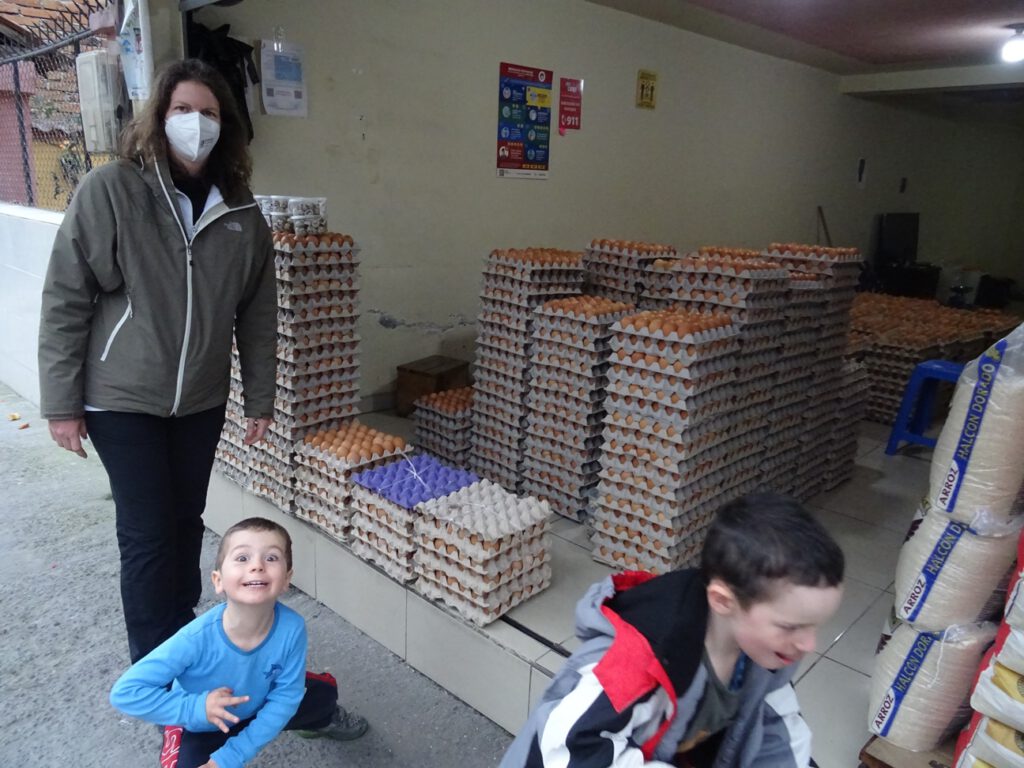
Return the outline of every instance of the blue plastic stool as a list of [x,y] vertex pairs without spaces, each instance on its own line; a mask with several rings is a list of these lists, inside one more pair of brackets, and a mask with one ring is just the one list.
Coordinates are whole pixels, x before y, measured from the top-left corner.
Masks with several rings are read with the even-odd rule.
[[932,448],[936,446],[936,439],[925,437],[924,433],[930,425],[937,388],[940,381],[956,383],[964,368],[964,364],[943,360],[931,360],[918,364],[915,368],[905,389],[898,414],[891,430],[885,453],[894,456],[898,451],[901,442],[913,443]]

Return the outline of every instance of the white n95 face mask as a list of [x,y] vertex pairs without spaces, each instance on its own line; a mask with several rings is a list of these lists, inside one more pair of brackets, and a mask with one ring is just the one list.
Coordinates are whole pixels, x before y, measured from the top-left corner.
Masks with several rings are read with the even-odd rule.
[[165,132],[170,146],[181,159],[193,162],[201,162],[207,158],[219,139],[220,123],[197,112],[192,112],[185,114],[177,114],[165,119]]

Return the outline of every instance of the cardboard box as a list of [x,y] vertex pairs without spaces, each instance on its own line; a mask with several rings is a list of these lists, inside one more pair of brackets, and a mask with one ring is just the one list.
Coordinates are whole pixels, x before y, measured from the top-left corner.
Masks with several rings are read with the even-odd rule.
[[470,383],[468,362],[440,355],[436,355],[397,366],[396,413],[402,417],[412,413],[414,401],[423,395],[455,388],[467,387]]

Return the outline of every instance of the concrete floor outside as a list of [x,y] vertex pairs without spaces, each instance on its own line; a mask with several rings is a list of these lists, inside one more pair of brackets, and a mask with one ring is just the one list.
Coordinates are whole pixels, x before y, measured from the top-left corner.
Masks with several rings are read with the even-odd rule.
[[[0,766],[52,768],[56,766],[133,768],[156,765],[161,740],[154,726],[120,716],[108,703],[109,688],[129,662],[120,606],[113,506],[105,473],[90,446],[87,461],[55,447],[35,406],[0,384],[0,531],[0,617]],[[304,740],[288,734],[281,734],[251,765],[255,768],[322,766],[446,768],[496,765],[511,739],[505,731],[413,669],[319,603],[293,588],[283,600],[305,617],[310,639],[309,668],[329,671],[339,679],[342,702],[367,717],[372,728],[361,740],[345,743]],[[203,570],[208,575],[219,538],[208,532],[204,543]],[[199,611],[210,608],[215,598],[208,582]]]

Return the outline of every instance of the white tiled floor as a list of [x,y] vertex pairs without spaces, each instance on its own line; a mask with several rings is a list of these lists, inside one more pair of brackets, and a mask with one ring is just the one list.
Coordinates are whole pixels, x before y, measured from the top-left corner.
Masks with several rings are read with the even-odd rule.
[[[313,566],[299,585],[409,662],[509,730],[516,731],[565,657],[548,647],[557,644],[571,652],[578,644],[573,634],[573,606],[589,585],[610,571],[591,559],[586,529],[581,525],[559,518],[552,521],[551,542],[553,579],[551,588],[507,614],[512,623],[500,620],[484,628],[471,628],[447,610],[388,578],[299,521],[291,520]],[[891,458],[884,454],[887,429],[865,421],[861,426],[855,477],[840,487],[812,499],[808,505],[841,544],[847,557],[847,578],[843,601],[837,614],[820,633],[816,652],[802,662],[795,683],[802,708],[814,734],[814,755],[821,768],[854,768],[860,748],[867,742],[867,702],[875,644],[893,598],[892,585],[899,548],[918,500],[927,492],[930,452],[915,451]],[[361,420],[381,429],[411,438],[411,421],[384,414],[368,414]],[[211,487],[211,506],[233,507],[239,490]],[[243,493],[242,505],[256,502]]]

